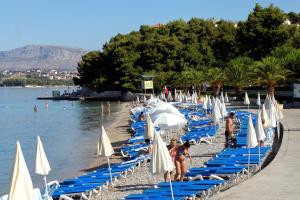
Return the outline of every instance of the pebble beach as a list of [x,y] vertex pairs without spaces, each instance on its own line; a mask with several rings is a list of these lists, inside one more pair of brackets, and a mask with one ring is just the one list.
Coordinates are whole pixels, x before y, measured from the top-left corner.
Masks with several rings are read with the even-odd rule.
[[[107,199],[112,200],[116,200],[121,199],[130,194],[136,193],[142,193],[143,189],[154,188],[156,184],[163,181],[163,175],[152,175],[149,170],[150,162],[143,162],[141,166],[134,171],[134,173],[129,173],[126,178],[121,178],[112,186],[104,188],[100,194],[93,196],[93,200]],[[221,125],[217,137],[213,140],[211,144],[204,143],[192,145],[190,149],[190,154],[192,158],[192,164],[187,159],[187,169],[194,167],[200,167],[208,160],[224,148],[224,136],[223,134],[224,130]],[[107,132],[111,141],[116,152],[118,152],[118,150],[127,140],[131,136],[128,132],[129,124],[129,110],[133,105],[130,103],[121,104],[120,110],[113,123],[107,128]],[[105,166],[107,162],[106,158],[97,158],[91,163],[90,170],[94,169],[98,167]],[[113,163],[119,163],[123,160],[119,153],[116,153],[116,155],[112,156],[111,161]]]

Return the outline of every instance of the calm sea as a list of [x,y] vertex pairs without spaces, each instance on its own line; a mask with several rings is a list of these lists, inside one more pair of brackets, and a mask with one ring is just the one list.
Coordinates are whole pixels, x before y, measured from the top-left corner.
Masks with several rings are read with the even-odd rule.
[[[58,87],[54,88],[0,88],[0,195],[8,193],[10,182],[16,146],[16,141],[20,142],[26,162],[33,180],[34,187],[40,187],[43,182],[42,177],[34,174],[35,161],[36,135],[40,136],[52,170],[48,176],[48,180],[62,180],[66,178],[70,178],[80,173],[80,170],[88,167],[96,151],[96,145],[100,130],[101,124],[107,125],[112,122],[116,113],[119,109],[119,103],[111,103],[111,113],[107,113],[107,102],[104,102],[104,114],[101,114],[100,102],[72,101],[51,101],[37,100],[36,97],[40,96],[51,95],[53,90],[59,90],[62,92],[68,88]],[[34,105],[38,106],[38,111],[34,112]]]

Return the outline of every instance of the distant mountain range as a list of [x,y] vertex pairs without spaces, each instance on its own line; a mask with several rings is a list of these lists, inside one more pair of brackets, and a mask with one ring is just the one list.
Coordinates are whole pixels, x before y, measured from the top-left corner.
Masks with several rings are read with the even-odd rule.
[[30,45],[26,46],[7,51],[0,51],[0,70],[7,69],[13,69],[22,70],[35,68],[48,69],[71,70],[76,70],[78,61],[80,61],[82,55],[83,55],[89,51],[78,48],[72,48],[59,46],[39,45]]

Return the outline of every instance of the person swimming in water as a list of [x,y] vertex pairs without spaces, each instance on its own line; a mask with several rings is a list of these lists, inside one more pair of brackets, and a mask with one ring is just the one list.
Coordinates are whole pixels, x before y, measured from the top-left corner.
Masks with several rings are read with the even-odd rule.
[[35,105],[34,108],[34,112],[37,112],[38,110],[37,105]]

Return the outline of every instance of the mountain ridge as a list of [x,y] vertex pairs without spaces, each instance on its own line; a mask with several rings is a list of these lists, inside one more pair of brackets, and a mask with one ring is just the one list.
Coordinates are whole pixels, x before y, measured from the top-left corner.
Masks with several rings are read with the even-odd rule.
[[0,70],[8,69],[21,70],[31,69],[34,68],[49,69],[72,70],[76,70],[77,64],[81,59],[81,56],[87,53],[88,51],[80,48],[68,47],[53,45],[27,45],[25,46],[16,48],[11,50],[5,51],[0,51]]

